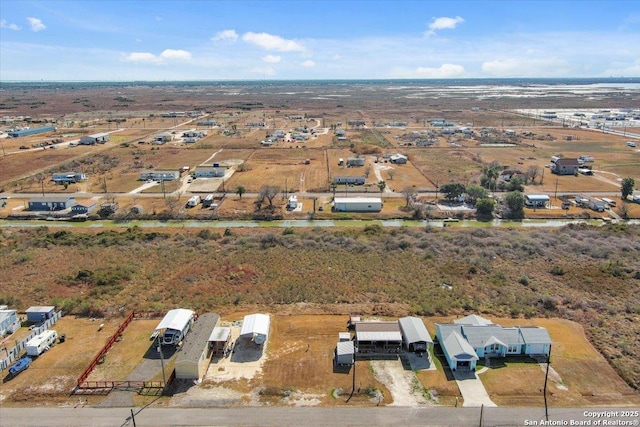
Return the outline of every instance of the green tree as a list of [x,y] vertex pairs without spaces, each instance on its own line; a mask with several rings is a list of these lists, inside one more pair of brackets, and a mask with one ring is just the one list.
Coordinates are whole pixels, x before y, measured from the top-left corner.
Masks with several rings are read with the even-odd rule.
[[621,192],[623,201],[627,200],[628,196],[632,195],[635,186],[635,182],[633,178],[627,177],[622,180],[621,187]]
[[488,194],[486,190],[482,186],[471,184],[466,187],[465,191],[467,195],[468,199],[472,204],[476,204],[477,201],[481,199],[486,198]]
[[456,200],[460,196],[465,193],[465,186],[460,183],[448,183],[440,186],[440,191],[444,194],[446,199],[450,201]]
[[477,215],[480,217],[491,217],[495,208],[495,200],[486,197],[477,200],[476,205]]
[[236,194],[238,194],[240,199],[242,198],[242,195],[246,193],[246,188],[243,186],[238,186],[236,189]]
[[512,177],[509,181],[507,188],[508,191],[518,191],[520,192],[524,191],[524,181],[522,178],[518,177]]
[[[381,194],[381,198],[382,196],[382,194],[386,188],[386,182],[382,180],[377,183],[379,184],[377,184]],[[334,194],[335,196],[335,193]]]
[[520,219],[524,218],[524,206],[525,202],[524,195],[520,192],[516,191],[512,191],[507,193],[505,197],[505,202],[510,211],[510,217],[516,219]]

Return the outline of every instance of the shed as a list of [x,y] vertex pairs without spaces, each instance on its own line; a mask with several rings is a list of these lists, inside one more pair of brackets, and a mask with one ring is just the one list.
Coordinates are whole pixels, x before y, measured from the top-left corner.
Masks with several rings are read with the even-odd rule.
[[270,320],[269,315],[265,314],[252,314],[244,317],[244,319],[240,334],[241,337],[251,339],[257,344],[261,344],[265,342],[269,334]]
[[355,348],[353,342],[354,341],[341,341],[337,343],[335,351],[334,360],[336,365],[353,365],[354,363]]
[[44,212],[59,211],[67,209],[72,207],[75,203],[75,197],[71,196],[41,196],[39,197],[34,197],[28,201],[28,209],[31,211],[39,211]]
[[339,332],[338,337],[338,341],[341,342],[347,341],[351,341],[351,336],[350,332]]
[[25,311],[27,317],[27,321],[31,323],[38,323],[43,322],[51,318],[55,315],[55,306],[33,306],[29,308]]
[[223,354],[229,346],[231,339],[231,327],[215,327],[211,333],[209,340],[209,346],[212,354]]
[[407,351],[424,352],[428,350],[429,346],[433,346],[433,341],[428,332],[422,320],[416,317],[406,317],[398,319],[398,321],[402,335],[403,342]]
[[184,379],[201,380],[206,373],[210,362],[212,353],[209,344],[209,337],[219,321],[219,315],[212,313],[207,313],[198,317],[192,326],[191,331],[184,340],[182,348],[176,359],[175,366],[175,374],[177,379]]
[[333,210],[339,212],[380,212],[382,209],[382,199],[378,197],[335,197]]

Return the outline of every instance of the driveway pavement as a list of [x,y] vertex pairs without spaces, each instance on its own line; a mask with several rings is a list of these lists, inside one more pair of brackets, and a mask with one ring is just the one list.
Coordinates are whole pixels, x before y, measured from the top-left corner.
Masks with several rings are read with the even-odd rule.
[[479,407],[484,405],[486,407],[495,407],[497,406],[490,398],[480,379],[476,375],[475,371],[455,371],[454,376],[464,400],[463,407]]

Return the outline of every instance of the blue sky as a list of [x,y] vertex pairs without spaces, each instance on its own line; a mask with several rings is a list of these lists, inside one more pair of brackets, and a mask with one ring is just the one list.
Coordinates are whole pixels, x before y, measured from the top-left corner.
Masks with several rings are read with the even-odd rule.
[[0,80],[204,80],[458,78],[509,77],[579,77],[640,76],[640,0],[616,1],[320,1],[123,1],[52,1],[0,0]]

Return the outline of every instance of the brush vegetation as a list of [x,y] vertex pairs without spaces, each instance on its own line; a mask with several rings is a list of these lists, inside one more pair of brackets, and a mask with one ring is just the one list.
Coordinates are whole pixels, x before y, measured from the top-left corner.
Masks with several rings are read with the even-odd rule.
[[237,229],[217,232],[206,229],[172,229],[153,231],[131,228],[124,231],[56,230],[44,229],[0,230],[0,302],[23,308],[38,304],[54,304],[69,313],[93,316],[111,316],[123,311],[160,311],[181,306],[203,311],[262,307],[276,313],[286,305],[305,303],[343,309],[344,314],[355,306],[367,314],[439,316],[474,313],[517,318],[554,317],[569,319],[582,324],[592,342],[632,387],[640,388],[640,322],[640,227],[617,224],[604,227],[575,225],[557,229],[488,229],[384,228],[374,225],[359,229]]

